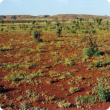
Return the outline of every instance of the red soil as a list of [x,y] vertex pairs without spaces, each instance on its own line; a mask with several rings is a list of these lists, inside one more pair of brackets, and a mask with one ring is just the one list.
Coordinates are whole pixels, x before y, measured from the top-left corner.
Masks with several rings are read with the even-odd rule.
[[[40,77],[32,78],[32,81],[36,81],[35,80],[39,81],[39,84],[30,84],[25,82],[21,83],[17,86],[16,85],[12,85],[12,83],[10,80],[9,82],[3,79],[3,77],[4,77],[12,72],[12,70],[17,70],[17,69],[11,69],[13,68],[8,69],[4,68],[0,68],[0,85],[3,85],[4,89],[3,94],[8,96],[8,99],[3,98],[5,97],[0,97],[0,102],[2,102],[6,106],[10,104],[11,101],[12,103],[12,107],[18,110],[19,108],[20,102],[25,103],[25,100],[28,104],[29,97],[25,96],[27,95],[26,90],[32,90],[37,92],[40,96],[39,100],[36,101],[31,103],[32,106],[44,108],[49,108],[49,110],[77,110],[77,107],[75,104],[75,97],[78,96],[83,95],[81,96],[87,95],[87,92],[90,92],[89,96],[93,95],[91,93],[93,87],[94,87],[98,77],[104,76],[103,72],[99,72],[97,68],[95,68],[91,70],[87,70],[88,65],[91,63],[87,62],[81,63],[81,57],[77,58],[76,58],[72,56],[78,55],[78,56],[82,54],[82,50],[72,47],[69,44],[68,47],[64,44],[65,40],[64,39],[66,38],[62,38],[62,42],[63,42],[62,46],[60,47],[55,46],[56,43],[58,43],[58,38],[55,37],[55,35],[45,34],[42,35],[43,41],[45,45],[40,47],[45,50],[44,52],[34,51],[30,54],[28,50],[30,48],[36,49],[37,46],[38,48],[39,43],[33,42],[34,43],[30,43],[28,42],[35,40],[27,34],[26,35],[16,34],[10,34],[4,35],[6,34],[0,34],[0,49],[4,45],[9,46],[7,45],[13,44],[10,49],[6,51],[2,51],[0,55],[0,67],[2,67],[4,63],[9,63],[14,64],[15,62],[19,62],[19,66],[23,62],[24,62],[26,57],[32,58],[37,54],[41,55],[40,56],[40,61],[36,59],[35,59],[29,62],[34,63],[40,64],[37,66],[31,66],[28,68],[22,68],[18,69],[18,70],[22,70],[26,71],[27,75],[34,71],[42,70],[43,72],[46,76],[42,77]],[[110,107],[110,103],[98,102],[94,104],[83,103],[79,109],[78,110],[82,110],[82,108],[85,108],[85,110],[105,110]],[[60,73],[69,72],[73,75],[74,75],[74,77],[70,77],[63,80],[64,79],[59,79],[60,76],[54,77],[50,77],[49,72],[52,71],[56,71]],[[72,57],[75,61],[74,65],[72,66],[67,66],[63,63],[58,63],[63,57],[65,60],[65,57]],[[58,103],[61,100],[69,101],[72,104],[71,107],[65,109],[63,108],[59,108],[57,103],[55,103],[56,99]],[[78,87],[78,85],[81,90],[79,92],[73,93],[73,94],[69,92],[69,88],[72,87]],[[47,96],[52,96],[55,95],[55,97],[53,100],[45,102],[45,98]],[[54,55],[58,57],[57,61],[53,60],[52,59],[54,56],[51,55],[51,51],[56,53],[57,51],[58,55]],[[22,95],[22,99],[19,101],[16,99]],[[77,76],[81,76],[83,78],[81,79],[77,80]],[[43,66],[50,66],[48,65],[52,66],[49,68],[43,68]],[[20,53],[19,57],[14,57],[19,53]],[[92,84],[88,87],[88,82]],[[69,85],[68,82],[72,82],[71,81],[73,82]],[[50,84],[46,82],[49,80]],[[4,108],[4,110],[9,110],[6,108]],[[27,43],[23,43],[24,40]],[[8,56],[9,53],[12,56]],[[64,52],[64,49],[68,49],[66,50]],[[31,110],[31,107],[28,109]],[[54,42],[54,44],[50,43]],[[18,46],[19,48],[16,47]],[[95,58],[91,59],[92,60]],[[41,79],[41,84],[40,82]],[[85,82],[87,83],[82,83]]]

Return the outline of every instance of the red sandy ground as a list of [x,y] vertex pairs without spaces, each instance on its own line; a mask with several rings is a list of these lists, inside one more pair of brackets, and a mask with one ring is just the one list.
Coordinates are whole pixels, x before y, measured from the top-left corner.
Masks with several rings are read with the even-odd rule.
[[[93,87],[97,80],[97,77],[103,76],[103,74],[96,69],[91,70],[87,70],[87,65],[89,65],[89,62],[79,63],[80,59],[78,59],[76,60],[74,65],[72,66],[67,66],[64,64],[54,64],[54,63],[51,59],[52,56],[51,56],[50,52],[49,47],[52,47],[52,51],[56,51],[60,53],[62,55],[68,56],[76,54],[78,55],[82,54],[82,51],[77,49],[72,48],[74,47],[69,48],[64,45],[60,48],[54,46],[50,46],[50,43],[53,41],[57,42],[58,41],[55,35],[47,34],[45,34],[41,35],[46,37],[43,37],[43,42],[44,42],[48,45],[44,47],[43,47],[45,51],[43,52],[39,52],[28,54],[25,51],[21,50],[20,49],[25,47],[26,48],[30,48],[30,47],[34,49],[38,44],[35,42],[31,44],[23,44],[21,43],[23,39],[24,40],[27,42],[35,40],[34,39],[29,37],[31,36],[27,34],[26,35],[18,34],[10,34],[6,33],[4,34],[0,34],[0,37],[2,37],[2,39],[0,39],[0,44],[6,44],[6,45],[10,44],[10,39],[13,39],[12,45],[13,43],[14,45],[11,50],[5,51],[0,54],[0,61],[1,59],[0,66],[4,65],[2,64],[5,63],[9,63],[9,62],[13,63],[22,59],[24,60],[25,57],[28,56],[32,58],[36,53],[40,53],[41,55],[41,61],[34,61],[40,65],[29,69],[22,69],[24,70],[28,73],[34,70],[38,70],[40,69],[48,76],[42,77],[36,77],[37,80],[41,80],[42,82],[37,85],[27,84],[29,83],[23,83],[18,86],[11,86],[11,82],[4,81],[2,78],[7,75],[11,72],[11,69],[7,70],[4,73],[3,70],[5,68],[0,68],[0,85],[3,85],[6,91],[3,92],[3,94],[5,94],[10,98],[6,99],[2,98],[4,97],[0,97],[0,102],[5,102],[2,104],[7,105],[11,104],[10,103],[10,100],[13,100],[12,106],[16,109],[20,109],[18,107],[20,104],[20,102],[16,100],[20,95],[23,97],[25,97],[26,93],[25,91],[29,89],[30,90],[35,90],[37,93],[42,94],[41,91],[43,91],[43,93],[49,96],[53,96],[54,95],[58,98],[62,100],[67,100],[73,105],[69,108],[59,108],[57,104],[54,103],[54,101],[48,101],[47,103],[43,104],[42,101],[46,102],[45,99],[45,97],[41,96],[39,100],[31,104],[32,106],[44,108],[49,108],[49,110],[77,110],[77,108],[74,104],[75,102],[75,97],[78,96],[82,95],[83,96],[88,94],[86,92],[90,91],[90,96]],[[78,76],[82,76],[83,78],[82,80],[78,82],[79,84],[73,84],[69,85],[67,82],[71,80],[71,76],[70,78],[65,80],[59,79],[58,80],[59,77],[50,77],[49,74],[50,69],[52,71],[57,71],[61,73],[64,72],[71,72],[75,77]],[[79,108],[78,110],[82,110],[83,107],[86,110],[105,110],[109,108],[110,104],[110,103],[98,102],[94,104],[90,104],[86,103],[82,104],[82,108],[81,109]],[[76,87],[79,85],[80,91],[73,94],[70,93],[69,90],[70,87]],[[45,81],[49,79],[50,79],[56,82],[55,83],[47,84]],[[90,82],[94,82],[90,85],[92,86],[88,86],[88,83],[84,84],[82,84],[82,81],[83,81]],[[14,55],[20,52],[21,54],[22,55],[18,58],[15,58]],[[41,67],[43,66],[46,66],[47,65],[51,65],[51,68],[47,69]],[[8,54],[8,52],[13,55],[11,57],[3,56]],[[26,99],[28,103],[28,98],[26,98],[21,101],[22,102],[24,102]],[[14,47],[18,46],[21,48],[19,49],[17,49]],[[76,72],[72,72],[73,69],[76,69]],[[64,51],[62,50],[66,48],[68,50]],[[63,92],[62,88],[66,89]],[[21,92],[17,93],[18,89]],[[63,86],[58,86],[56,85],[65,85]],[[48,39],[50,42],[45,41]],[[4,108],[4,110],[7,110],[7,108]],[[19,40],[21,41],[21,42],[16,41]],[[50,37],[48,38],[48,36],[52,36]],[[61,55],[60,58],[62,58]],[[34,77],[33,81],[35,79]],[[31,109],[32,108],[28,109],[31,110]],[[67,96],[65,95],[68,94]]]

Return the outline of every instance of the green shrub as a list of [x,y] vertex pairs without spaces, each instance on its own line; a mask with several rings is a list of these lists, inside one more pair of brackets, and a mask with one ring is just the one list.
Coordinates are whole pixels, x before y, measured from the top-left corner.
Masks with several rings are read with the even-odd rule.
[[90,56],[97,56],[101,54],[95,49],[92,50],[91,48],[85,48],[87,49],[83,49],[83,55]]
[[44,40],[40,39],[36,39],[35,42],[42,42]]
[[4,29],[5,28],[1,28],[1,33]]
[[32,66],[38,66],[38,64],[36,63],[32,63]]
[[85,33],[90,33],[90,31],[88,30],[86,30],[81,32]]
[[41,35],[41,32],[39,31],[33,31],[33,36],[35,39],[39,39]]
[[110,62],[109,61],[107,62],[108,61],[104,62],[99,61],[91,63],[91,67],[103,67],[109,65],[110,65]]
[[74,30],[72,30],[71,33],[76,33],[76,31]]
[[42,38],[41,40],[40,38],[42,34],[41,31],[33,31],[33,36],[36,42],[42,42]]
[[108,88],[107,90],[107,86],[106,88],[105,84],[101,83],[98,83],[98,86],[94,87],[92,90],[92,94],[97,95],[100,102],[106,102],[110,101],[110,92]]
[[57,32],[57,36],[60,37],[61,36],[62,28],[58,28],[56,34]]
[[55,24],[58,26],[60,26],[60,22],[59,22]]
[[76,101],[79,101],[85,103],[85,102],[92,103],[96,103],[97,99],[96,97],[92,96],[78,96],[80,97],[76,97]]

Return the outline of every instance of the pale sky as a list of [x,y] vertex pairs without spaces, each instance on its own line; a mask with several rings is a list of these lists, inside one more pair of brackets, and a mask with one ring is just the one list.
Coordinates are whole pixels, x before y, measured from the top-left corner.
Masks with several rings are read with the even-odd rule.
[[110,16],[110,0],[0,0],[0,15],[35,15],[33,16],[42,15],[48,15],[65,14],[81,14],[98,15],[106,15]]

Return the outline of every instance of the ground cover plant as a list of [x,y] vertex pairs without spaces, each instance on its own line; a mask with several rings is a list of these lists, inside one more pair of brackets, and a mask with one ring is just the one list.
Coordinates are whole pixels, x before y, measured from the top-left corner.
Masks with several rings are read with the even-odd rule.
[[92,110],[94,109],[99,110],[105,110],[109,108],[110,96],[110,43],[109,39],[110,35],[110,25],[109,20],[99,19],[88,19],[88,20],[79,18],[81,19],[75,20],[65,20],[67,21],[57,19],[52,21],[48,20],[41,22],[31,20],[23,23],[22,20],[20,23],[16,23],[13,21],[9,23],[5,23],[1,20],[0,27],[0,107],[6,110],[28,110],[26,109],[33,110],[61,110],[59,109],[66,110],[83,110],[87,109]]

